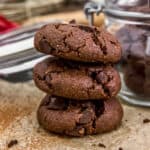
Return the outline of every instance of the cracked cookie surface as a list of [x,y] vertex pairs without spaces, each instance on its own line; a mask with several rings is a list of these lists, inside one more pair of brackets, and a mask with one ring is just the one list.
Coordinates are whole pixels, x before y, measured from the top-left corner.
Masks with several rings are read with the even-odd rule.
[[120,89],[121,86],[119,73],[111,66],[109,65],[92,64],[84,63],[79,62],[81,63],[54,58],[49,58],[37,64],[34,68],[34,80],[37,87],[49,94],[52,95],[59,96],[67,98],[83,100],[92,99],[102,99],[100,98],[106,99],[112,97],[113,97],[117,94]]
[[121,49],[120,45],[113,35],[112,35],[102,28],[92,27],[87,26],[83,25],[71,24],[50,24],[43,26],[36,34],[34,39],[34,43],[35,47],[38,51],[67,59],[79,61],[90,62],[101,62],[105,63],[112,62],[112,63],[116,62],[120,59],[121,55]]
[[111,131],[112,130],[118,127],[118,126],[121,122],[123,114],[123,112],[122,108],[120,104],[115,97],[105,101],[100,100],[88,101],[79,101],[77,100],[75,101],[58,97],[52,97],[48,95],[42,100],[37,112],[37,117],[39,122],[43,128],[47,129],[47,130],[55,133],[59,133],[64,135],[77,136],[81,136],[94,134]]

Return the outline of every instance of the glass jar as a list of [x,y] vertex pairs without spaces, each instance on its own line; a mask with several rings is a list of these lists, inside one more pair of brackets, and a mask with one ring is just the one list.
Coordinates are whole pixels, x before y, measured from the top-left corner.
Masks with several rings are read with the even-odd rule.
[[[85,9],[87,14],[88,18],[92,18],[93,13],[97,13],[103,12],[106,16],[106,24],[109,31],[113,33],[120,42],[122,47],[122,58],[118,66],[120,72],[122,83],[122,88],[119,94],[122,100],[132,104],[150,107],[150,0],[106,0],[103,4],[101,3],[93,4],[92,9]],[[88,8],[92,6],[88,5]]]

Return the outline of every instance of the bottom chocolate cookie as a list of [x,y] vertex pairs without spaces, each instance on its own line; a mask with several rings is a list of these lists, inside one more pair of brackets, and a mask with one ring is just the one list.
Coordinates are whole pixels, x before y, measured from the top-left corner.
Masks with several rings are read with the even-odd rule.
[[37,117],[39,122],[41,126],[51,132],[67,135],[72,136],[81,136],[95,134],[110,131],[116,128],[121,122],[123,115],[123,110],[120,104],[115,97],[108,100],[102,101],[95,100],[89,101],[84,101],[70,100],[58,97],[56,97],[46,96],[42,101],[38,109],[37,113]]

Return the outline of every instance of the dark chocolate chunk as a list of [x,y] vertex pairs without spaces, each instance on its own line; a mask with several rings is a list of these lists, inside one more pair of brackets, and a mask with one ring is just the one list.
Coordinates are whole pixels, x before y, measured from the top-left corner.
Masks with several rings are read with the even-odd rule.
[[47,49],[45,50],[50,52],[52,49],[46,39],[41,39],[39,42],[39,46],[41,50],[43,49]]
[[103,143],[99,143],[98,146],[103,148],[107,148],[106,147]]
[[16,140],[12,140],[8,143],[7,147],[8,145],[8,148],[14,147],[13,146],[18,144],[18,140],[14,139]]
[[59,99],[55,97],[51,97],[51,101],[50,99],[49,103],[46,104],[47,106],[46,105],[47,109],[56,110],[65,110],[68,106],[68,104],[67,99],[65,102],[63,99],[59,98]]
[[143,123],[150,123],[150,119],[146,118],[143,120]]
[[108,75],[104,74],[103,72],[99,72],[96,76],[96,81],[99,83],[106,84],[108,81]]
[[[93,110],[87,109],[81,112],[82,114],[80,115],[82,115],[79,119],[79,124],[86,124],[90,122],[91,122],[94,117],[94,112],[92,111]],[[87,118],[87,116],[88,116],[88,117]]]

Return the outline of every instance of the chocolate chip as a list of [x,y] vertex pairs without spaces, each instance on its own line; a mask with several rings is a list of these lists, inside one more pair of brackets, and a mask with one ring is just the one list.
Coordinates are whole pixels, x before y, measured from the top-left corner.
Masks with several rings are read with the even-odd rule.
[[95,114],[98,118],[101,114],[103,114],[105,108],[104,107],[104,102],[102,101],[94,101],[95,107]]
[[108,77],[105,73],[101,72],[97,74],[95,78],[98,83],[106,84],[108,81]]
[[120,146],[118,150],[123,150],[122,146],[121,148]]
[[89,76],[93,78],[91,79],[95,79],[97,74],[96,72],[89,71]]
[[98,146],[101,147],[106,148],[106,147],[103,143],[99,143]]
[[10,148],[15,145],[19,143],[18,142],[15,138],[15,140],[11,140],[8,144],[8,146],[7,144],[8,148]]
[[51,97],[49,104],[47,105],[47,109],[60,110],[65,110],[67,107],[67,101],[62,100],[61,98],[57,98]]
[[46,39],[41,39],[39,42],[39,46],[41,50],[51,51],[52,49]]
[[150,123],[150,119],[146,118],[143,120],[143,123]]
[[94,112],[93,112],[90,110],[87,109],[82,112],[82,116],[80,118],[78,123],[81,124],[86,124],[93,120],[94,118]]
[[51,83],[51,81],[52,79],[50,74],[47,74],[45,78],[45,79],[47,83]]

